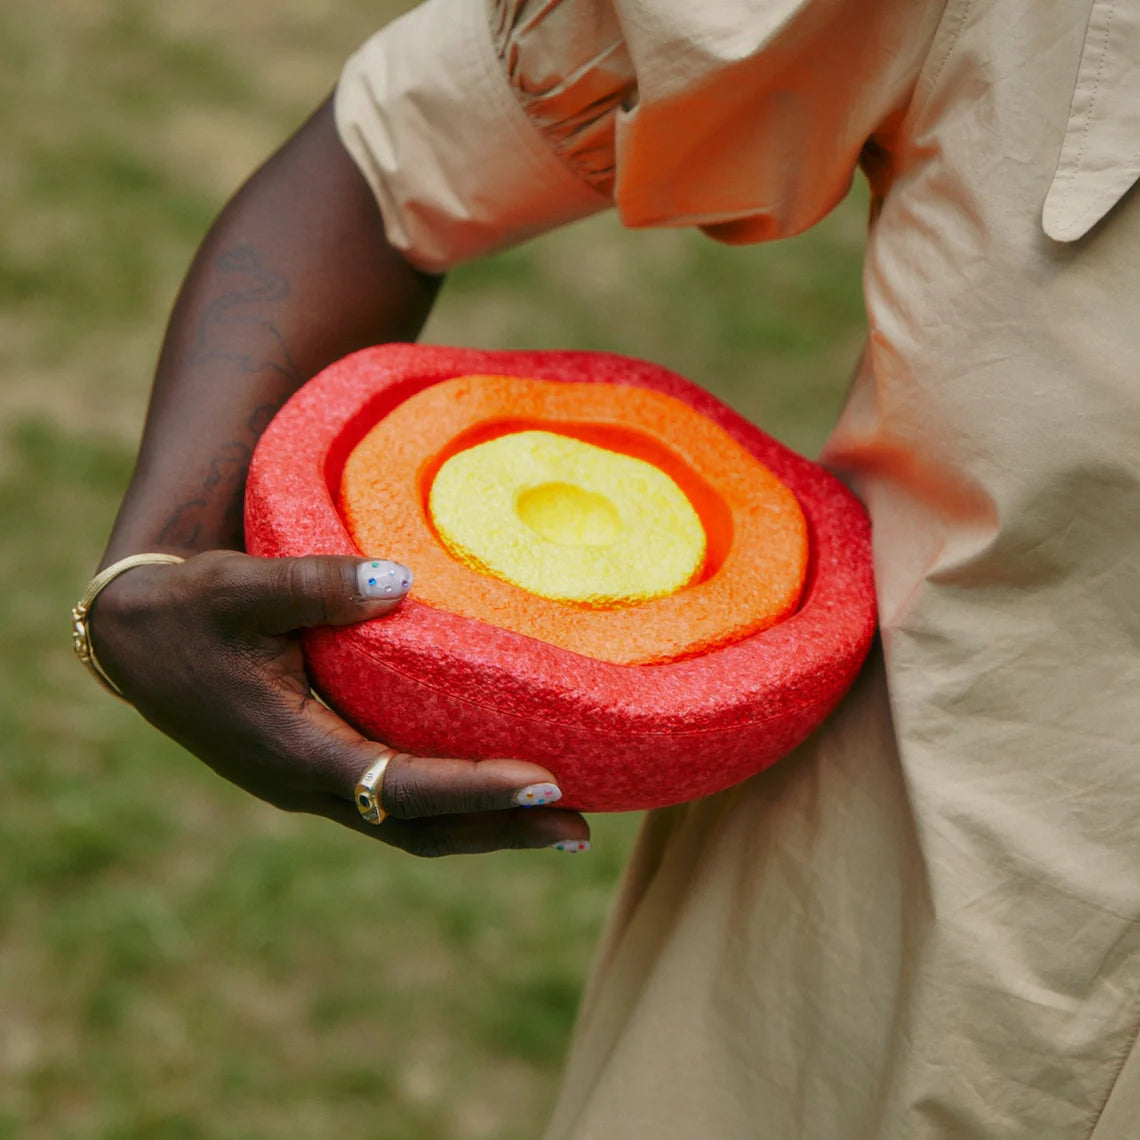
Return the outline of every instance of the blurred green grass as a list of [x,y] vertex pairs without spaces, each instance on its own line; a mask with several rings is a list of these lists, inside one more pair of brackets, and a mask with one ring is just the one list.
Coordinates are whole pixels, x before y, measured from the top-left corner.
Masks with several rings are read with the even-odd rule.
[[[637,819],[594,817],[595,851],[582,860],[531,852],[423,864],[314,821],[278,815],[230,788],[93,686],[71,658],[66,613],[89,576],[127,476],[165,315],[192,249],[227,193],[331,87],[341,59],[400,3],[192,0],[178,7],[106,0],[50,0],[0,11],[0,443],[0,1139],[368,1137],[434,1140],[536,1137],[550,1105],[582,978]],[[814,453],[835,416],[863,333],[859,273],[866,200],[860,191],[807,237],[767,248],[727,249],[689,232],[626,233],[604,216],[454,273],[425,335],[432,341],[493,347],[601,348],[656,360],[701,382],[794,447]]]

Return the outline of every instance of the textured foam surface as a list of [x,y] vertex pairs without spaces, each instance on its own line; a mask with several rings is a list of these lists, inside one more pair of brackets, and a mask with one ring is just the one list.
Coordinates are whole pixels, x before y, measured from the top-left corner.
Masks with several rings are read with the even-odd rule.
[[[793,610],[800,597],[808,555],[807,525],[795,496],[776,475],[711,418],[671,394],[628,384],[543,381],[500,375],[471,375],[444,381],[412,396],[381,418],[354,449],[345,465],[341,500],[351,533],[363,552],[404,562],[415,570],[417,600],[614,664],[658,664],[708,652],[775,624]],[[617,611],[571,607],[475,572],[447,554],[427,521],[424,505],[436,472],[450,456],[478,443],[522,429],[551,430],[646,460],[670,475],[697,510],[709,543],[702,575],[684,591]]]
[[[549,599],[596,608],[635,603],[676,592],[691,580],[703,566],[706,542],[699,516],[671,477],[647,462],[555,433],[527,431],[510,433],[455,454],[442,465],[431,485],[428,506],[429,521],[448,552],[472,568]],[[351,528],[350,511],[341,503]],[[447,607],[459,612],[452,598]]]
[[326,370],[293,397],[266,431],[254,456],[247,489],[246,530],[249,552],[263,555],[358,554],[335,504],[346,457],[372,426],[414,393],[455,377],[476,372],[544,377],[560,382],[641,386],[682,400],[713,421],[793,490],[804,512],[811,540],[811,556],[800,605],[784,621],[723,648],[668,664],[632,667],[599,661],[499,627],[419,603],[414,594],[392,616],[345,629],[315,629],[303,635],[310,675],[326,698],[367,735],[424,755],[519,756],[545,764],[558,778],[566,806],[589,810],[629,810],[678,803],[730,787],[785,755],[818,726],[856,676],[873,637],[875,614],[868,521],[860,503],[830,474],[780,445],[705,392],[662,368],[626,358],[590,353],[494,353],[415,346],[389,346],[356,353]]

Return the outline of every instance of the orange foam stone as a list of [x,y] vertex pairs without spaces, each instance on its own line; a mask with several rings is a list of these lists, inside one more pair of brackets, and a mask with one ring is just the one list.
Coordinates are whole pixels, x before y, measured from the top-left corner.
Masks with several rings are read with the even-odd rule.
[[[424,604],[521,634],[603,661],[623,665],[660,664],[709,652],[767,629],[793,612],[802,592],[808,559],[808,536],[803,514],[792,491],[717,424],[682,401],[648,388],[480,375],[444,380],[412,395],[379,421],[348,456],[341,483],[340,510],[357,546],[368,555],[395,559],[415,568],[415,598]],[[695,581],[679,592],[621,608],[599,608],[540,597],[503,580],[482,574],[450,555],[432,528],[427,503],[434,476],[450,456],[503,435],[530,430],[549,431],[648,462],[671,477],[695,508],[707,536],[706,564]]]

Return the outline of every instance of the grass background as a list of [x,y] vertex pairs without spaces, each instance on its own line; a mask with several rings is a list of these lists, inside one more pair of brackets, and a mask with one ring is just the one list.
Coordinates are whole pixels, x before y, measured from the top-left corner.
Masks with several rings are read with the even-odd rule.
[[[595,851],[582,859],[528,852],[425,864],[315,821],[281,816],[225,785],[95,687],[71,658],[66,615],[94,566],[127,476],[165,315],[193,247],[228,193],[326,93],[348,51],[403,4],[381,0],[187,0],[176,6],[120,0],[22,0],[0,7],[0,735],[0,1138],[397,1138],[401,1140],[524,1140],[538,1135],[551,1102],[583,975],[637,819],[595,817]],[[726,249],[690,232],[623,233],[611,216],[593,220],[453,274],[425,339],[490,347],[588,347],[658,360],[706,385],[778,436],[810,454],[818,448],[841,400],[863,331],[858,279],[866,199],[860,191],[807,237],[765,248]]]

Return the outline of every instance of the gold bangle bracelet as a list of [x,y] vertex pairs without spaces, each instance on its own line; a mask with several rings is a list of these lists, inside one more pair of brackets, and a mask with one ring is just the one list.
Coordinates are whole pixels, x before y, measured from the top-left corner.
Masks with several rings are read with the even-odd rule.
[[162,553],[142,553],[126,557],[105,568],[92,579],[82,597],[72,610],[72,629],[73,649],[80,662],[85,665],[98,682],[115,696],[125,700],[123,693],[104,671],[95,654],[91,639],[88,618],[92,605],[102,590],[123,573],[138,566],[154,564],[180,564],[186,560],[178,555]]

